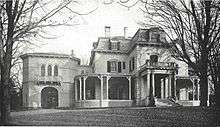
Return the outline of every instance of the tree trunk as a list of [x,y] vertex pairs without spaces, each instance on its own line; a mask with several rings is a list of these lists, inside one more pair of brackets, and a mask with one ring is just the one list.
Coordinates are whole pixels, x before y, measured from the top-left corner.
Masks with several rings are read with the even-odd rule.
[[217,107],[220,107],[220,97],[219,99],[220,95],[220,84],[218,82],[218,85],[215,85],[215,104],[216,102],[215,106]]
[[200,106],[207,106],[208,94],[208,80],[206,75],[204,76],[205,75],[201,75],[200,78]]
[[207,76],[208,68],[208,54],[205,49],[203,45],[202,48],[203,46],[203,49],[201,53],[201,56],[202,60],[201,58],[200,73],[199,77],[200,79],[200,83],[199,81],[200,85],[200,106],[207,106],[208,94],[208,74]]
[[0,93],[1,99],[1,124],[3,125],[7,125],[10,119],[10,101],[9,86],[9,77],[7,77],[11,75],[6,73],[8,72],[4,70],[6,69],[2,68],[1,73],[1,89]]

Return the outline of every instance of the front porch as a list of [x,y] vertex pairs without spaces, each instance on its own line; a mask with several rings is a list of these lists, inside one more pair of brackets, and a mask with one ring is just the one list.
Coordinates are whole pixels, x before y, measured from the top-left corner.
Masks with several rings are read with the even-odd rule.
[[134,85],[131,80],[131,75],[123,74],[82,74],[84,75],[80,75],[76,76],[75,81],[75,101],[74,106],[77,107],[85,108],[96,107],[121,107],[132,106],[133,102],[134,94]]

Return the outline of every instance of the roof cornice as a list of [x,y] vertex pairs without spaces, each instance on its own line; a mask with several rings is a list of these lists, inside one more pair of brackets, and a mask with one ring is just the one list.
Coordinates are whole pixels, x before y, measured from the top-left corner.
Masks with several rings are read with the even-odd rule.
[[65,54],[51,53],[28,53],[24,54],[20,56],[22,60],[23,59],[24,59],[28,57],[37,57],[52,58],[64,58],[76,60],[76,61],[80,61],[80,59],[72,56],[70,55]]

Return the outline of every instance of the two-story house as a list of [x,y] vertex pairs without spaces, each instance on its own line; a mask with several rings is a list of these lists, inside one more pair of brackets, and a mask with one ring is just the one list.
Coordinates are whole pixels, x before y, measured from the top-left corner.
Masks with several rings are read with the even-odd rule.
[[124,28],[124,36],[111,36],[110,31],[111,33],[110,27],[105,27],[105,36],[98,38],[97,42],[94,42],[89,65],[80,65],[80,60],[70,55],[49,53],[35,53],[25,54],[21,57],[23,60],[23,100],[24,106],[29,107],[103,107],[134,106],[139,106],[148,104],[145,100],[149,98],[150,94],[155,97],[157,105],[162,105],[166,102],[162,101],[172,97],[177,102],[186,105],[198,105],[195,100],[199,100],[199,87],[196,77],[190,77],[188,74],[188,69],[187,65],[172,58],[169,50],[170,46],[166,43],[166,36],[164,31],[158,28],[143,29],[139,29],[132,38],[127,37],[127,27]]

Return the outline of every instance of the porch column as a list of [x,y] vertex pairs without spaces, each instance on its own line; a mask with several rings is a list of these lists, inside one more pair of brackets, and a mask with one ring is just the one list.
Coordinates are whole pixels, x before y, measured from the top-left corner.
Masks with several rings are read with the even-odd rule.
[[172,84],[171,80],[172,78],[170,74],[168,77],[168,97],[171,97],[171,86],[172,88],[171,82]]
[[75,101],[77,101],[78,97],[77,92],[78,94],[77,90],[78,84],[78,82],[75,78],[74,86],[75,84]]
[[169,97],[168,96],[168,80],[165,76],[164,80],[165,88],[165,98]]
[[101,81],[101,88],[100,92],[101,90],[100,101],[100,107],[102,107],[103,95],[103,77],[101,75],[99,78]]
[[131,100],[131,76],[127,77],[127,78],[129,82],[129,100]]
[[207,101],[208,99],[207,106],[209,106],[209,104],[210,96],[209,98],[210,92],[210,85],[208,81],[208,94]]
[[79,95],[80,93],[79,97],[79,100],[82,100],[82,78],[81,77],[79,78],[80,84],[80,88]]
[[197,90],[198,100],[200,100],[200,83],[198,79],[197,81]]
[[155,75],[156,74],[152,73],[152,85],[153,97],[155,96]]
[[87,77],[85,77],[87,76],[83,77],[83,100],[86,100],[86,87],[85,89],[86,85],[86,81]]
[[106,81],[106,95],[107,99],[106,97],[107,101],[109,98],[109,91],[108,93],[109,87],[109,83],[108,82],[111,77],[109,76],[107,76]]
[[193,87],[192,85],[193,89],[192,87],[193,100],[194,102],[195,98],[194,99],[195,93],[194,92],[195,84],[194,79],[191,79],[192,83]]
[[147,73],[147,95],[148,93],[147,97],[149,97],[150,93],[149,95],[150,91],[150,73]]
[[164,80],[165,79],[161,78],[161,99],[164,99]]
[[140,90],[141,86],[142,81],[141,83],[141,77],[138,75],[137,74],[135,81],[136,79],[135,86],[135,92],[136,90],[135,94],[136,100],[136,104],[137,106],[140,105],[141,93],[141,88]]
[[174,88],[174,95],[175,101],[177,99],[176,92],[176,76],[174,74],[173,76],[174,80],[173,78],[174,82],[174,86],[173,84]]

